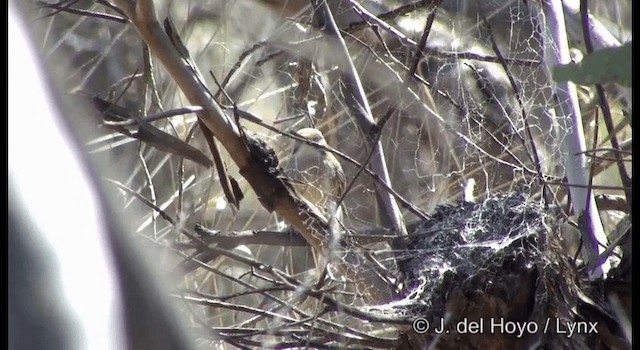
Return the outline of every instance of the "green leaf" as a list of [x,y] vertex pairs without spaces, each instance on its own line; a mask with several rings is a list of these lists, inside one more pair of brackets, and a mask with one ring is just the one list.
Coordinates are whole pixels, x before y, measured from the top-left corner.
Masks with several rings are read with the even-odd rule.
[[571,63],[554,67],[552,72],[554,80],[558,82],[571,81],[577,84],[584,85],[590,85],[600,83],[616,82],[626,86],[631,86],[632,82],[631,74],[632,50],[632,43],[631,41],[619,47],[608,48],[597,51],[587,56],[580,63]]

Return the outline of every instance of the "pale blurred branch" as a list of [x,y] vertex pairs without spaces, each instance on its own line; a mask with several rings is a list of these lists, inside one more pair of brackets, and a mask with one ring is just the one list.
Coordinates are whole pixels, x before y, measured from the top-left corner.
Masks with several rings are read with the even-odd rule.
[[[351,59],[345,42],[341,35],[327,1],[312,0],[316,14],[324,25],[321,29],[327,36],[336,41],[336,53],[339,57],[336,61],[342,63],[340,67],[342,80],[345,85],[346,104],[356,120],[361,131],[369,139],[376,130],[380,132],[373,116],[359,76]],[[378,183],[377,184],[379,197],[385,210],[387,224],[396,229],[397,234],[403,236],[408,235],[398,205],[393,196]],[[390,185],[391,183],[386,163],[384,159],[384,151],[379,141],[371,144],[373,151],[371,161],[371,167],[384,184]]]
[[[625,191],[626,201],[630,211],[632,204],[631,179],[626,170],[621,151],[621,147],[617,137],[613,123],[613,119],[611,111],[603,85],[599,83],[595,85],[600,107],[603,113],[603,117],[610,139],[611,145],[615,151],[613,155],[615,158],[622,184],[626,187]],[[589,18],[588,5],[588,0],[580,0],[580,7],[585,46],[587,54],[592,54],[594,51],[594,46],[592,42],[592,36]]]
[[[554,88],[557,104],[555,109],[559,124],[558,136],[561,140],[567,179],[571,185],[570,190],[574,211],[577,216],[584,215],[586,227],[585,242],[587,246],[588,260],[593,261],[602,251],[602,245],[606,244],[607,240],[592,192],[589,185],[589,173],[586,158],[584,154],[586,147],[581,114],[575,85],[570,82],[556,82]],[[569,49],[562,5],[560,0],[543,0],[541,4],[544,20],[541,26],[545,36],[544,55],[545,61],[550,73],[551,69],[557,65],[570,62]],[[590,276],[596,278],[601,277],[609,268],[609,264],[605,261],[603,265],[597,265]]]

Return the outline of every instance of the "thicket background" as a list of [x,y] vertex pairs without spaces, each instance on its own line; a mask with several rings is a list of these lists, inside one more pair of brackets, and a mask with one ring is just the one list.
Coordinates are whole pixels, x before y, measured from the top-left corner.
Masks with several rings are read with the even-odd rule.
[[[548,56],[554,49],[546,24],[549,19],[540,1],[444,1],[361,1],[364,11],[354,11],[348,1],[332,8],[376,121],[388,115],[380,138],[392,186],[398,196],[418,209],[410,210],[401,205],[402,219],[409,223],[422,219],[416,212],[429,213],[439,205],[454,203],[464,198],[480,202],[494,193],[514,191],[527,193],[532,201],[546,201],[563,209],[559,219],[578,222],[570,196],[567,172],[585,172],[597,202],[603,230],[615,242],[622,223],[630,226],[631,130],[631,86],[615,75],[603,84],[601,92],[592,84],[578,85],[577,91],[588,161],[584,169],[567,169],[567,138],[575,137],[576,129],[559,111],[556,84],[550,74]],[[163,118],[160,113],[192,105],[114,1],[90,1],[33,2],[33,22],[37,24],[41,52],[71,98],[88,101],[96,96],[117,104],[138,119],[150,118],[153,127],[179,138],[202,152],[199,163],[185,156],[185,149],[152,137],[141,141],[117,131],[136,129],[97,112],[87,117],[101,136],[83,139],[90,157],[112,169],[103,179],[118,195],[121,207],[134,214],[132,235],[145,247],[155,251],[157,272],[177,281],[168,292],[184,314],[200,348],[363,346],[389,348],[403,328],[332,308],[317,295],[313,297],[293,288],[295,280],[310,288],[319,278],[309,249],[296,233],[256,239],[252,231],[289,232],[288,222],[263,207],[221,143],[217,143],[228,173],[235,179],[244,196],[238,207],[230,203],[222,188],[219,173],[211,163],[210,147],[193,112]],[[272,147],[281,162],[286,162],[293,140],[277,131],[291,132],[306,126],[322,130],[330,146],[363,165],[373,144],[355,117],[341,73],[335,63],[336,47],[326,44],[309,11],[291,12],[291,8],[267,1],[154,1],[158,21],[170,17],[209,89],[231,117],[233,105],[262,119],[259,124],[240,118],[244,132],[259,137]],[[374,178],[360,172],[360,167],[340,157],[348,183],[356,179],[343,201],[344,227],[356,234],[367,234],[393,228],[385,217]],[[595,2],[588,3],[591,16],[610,37],[591,34],[596,49],[631,42],[631,1]],[[566,30],[572,59],[577,63],[587,56],[578,2],[564,2]],[[182,233],[198,237],[194,225],[200,224],[220,235],[249,234],[217,245],[229,254],[198,255],[197,245]],[[363,306],[366,292],[338,280],[327,293],[348,306]],[[368,246],[391,274],[399,274],[393,260],[413,253],[393,251],[388,244]],[[574,229],[562,236],[568,255],[576,255],[580,244]],[[365,252],[358,251],[354,266],[369,269]],[[615,266],[620,260],[620,248],[611,260]],[[278,273],[257,266],[278,268]],[[218,94],[220,84],[224,84],[224,94]],[[604,101],[610,113],[602,113]]]

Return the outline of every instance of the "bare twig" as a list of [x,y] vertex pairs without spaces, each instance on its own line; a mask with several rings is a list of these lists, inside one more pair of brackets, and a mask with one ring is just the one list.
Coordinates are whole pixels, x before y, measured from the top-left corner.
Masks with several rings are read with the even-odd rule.
[[[228,84],[231,79],[235,73],[242,65],[245,59],[255,52],[255,51],[264,46],[267,42],[260,41],[249,48],[242,53],[238,58],[234,65],[229,71],[223,80],[220,84],[219,90],[214,94],[214,99],[218,99],[223,90]],[[213,73],[209,73],[212,75],[213,77]]]
[[74,1],[68,4],[58,3],[47,3],[43,1],[37,1],[36,3],[40,6],[44,8],[48,8],[56,10],[51,13],[44,16],[44,17],[48,17],[53,16],[61,12],[65,12],[82,16],[92,17],[105,20],[114,21],[120,23],[126,23],[127,19],[123,17],[105,13],[81,9],[75,8],[71,6],[79,1]]
[[546,181],[546,184],[565,186],[572,188],[583,189],[595,189],[602,190],[623,191],[628,190],[629,188],[618,186],[595,185],[583,184],[568,183],[559,181]]
[[414,58],[410,67],[409,71],[409,75],[413,76],[415,73],[419,63],[422,58],[422,54],[424,49],[434,21],[436,14],[436,9],[433,9],[427,18],[424,29],[419,42],[417,46],[417,50],[414,54]]
[[[430,6],[431,1],[420,0],[408,4],[397,7],[392,10],[378,15],[377,17],[383,20],[393,20],[401,16],[420,9],[426,7]],[[358,30],[364,28],[369,24],[366,20],[361,22],[354,22],[349,24],[348,29],[349,31],[353,31]]]
[[[292,232],[268,231],[263,230],[259,231],[251,230],[245,231],[224,233],[216,230],[210,230],[200,225],[196,225],[194,231],[203,236],[202,240],[210,244],[214,243],[224,247],[231,248],[241,245],[263,245],[286,246],[308,246],[308,244],[300,235],[290,233]],[[355,244],[363,245],[382,242],[389,242],[397,237],[387,230],[375,229],[365,231],[360,234],[346,234],[341,237],[344,241],[348,241]],[[196,245],[189,243],[176,243],[176,246],[193,249]]]

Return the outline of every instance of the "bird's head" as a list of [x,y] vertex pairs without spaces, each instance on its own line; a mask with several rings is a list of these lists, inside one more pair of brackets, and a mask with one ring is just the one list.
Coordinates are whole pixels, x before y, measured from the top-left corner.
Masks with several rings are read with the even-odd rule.
[[296,135],[306,140],[313,141],[325,146],[327,145],[326,141],[323,135],[318,129],[312,128],[304,128],[295,132]]

